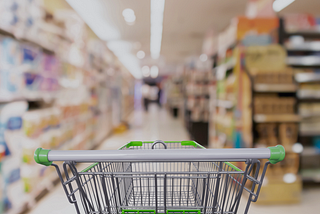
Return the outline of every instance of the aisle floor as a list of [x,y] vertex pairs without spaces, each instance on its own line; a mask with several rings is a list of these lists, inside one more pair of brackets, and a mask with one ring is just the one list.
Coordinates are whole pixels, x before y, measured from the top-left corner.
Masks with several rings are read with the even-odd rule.
[[[165,140],[188,140],[189,138],[187,131],[185,129],[181,120],[175,119],[168,114],[168,112],[163,109],[160,111],[156,105],[151,105],[148,113],[138,110],[133,112],[129,119],[130,127],[129,131],[122,134],[113,135],[103,142],[99,149],[104,150],[114,150],[120,147],[130,140],[154,140],[158,139]],[[249,213],[252,214],[282,214],[286,213],[290,214],[313,213],[318,213],[320,209],[319,196],[320,198],[320,189],[309,188],[304,190],[302,193],[302,202],[299,204],[288,205],[266,206],[256,205],[252,204]],[[33,210],[28,213],[33,214],[69,214],[76,213],[73,205],[69,204],[60,183],[55,188],[36,205]],[[244,200],[240,205],[244,207]]]

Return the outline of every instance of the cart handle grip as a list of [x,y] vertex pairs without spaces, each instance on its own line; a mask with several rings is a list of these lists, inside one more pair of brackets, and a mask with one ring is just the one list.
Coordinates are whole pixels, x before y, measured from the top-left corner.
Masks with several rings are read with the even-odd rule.
[[285,158],[285,149],[282,145],[278,145],[274,147],[268,147],[268,148],[270,151],[270,157],[269,159],[270,163],[275,164],[281,161]]
[[52,161],[49,161],[48,158],[48,154],[51,150],[39,148],[34,152],[34,161],[35,159],[36,163],[41,164],[46,166],[50,166],[52,163]]
[[142,161],[158,162],[156,161],[198,161],[202,162],[215,161],[245,161],[249,159],[268,159],[273,164],[277,163],[283,160],[285,156],[285,150],[283,146],[279,145],[274,147],[262,148],[251,148],[229,149],[214,149],[192,150],[181,149],[179,150],[175,149],[169,150],[116,150],[70,150],[66,151],[48,150],[40,148],[37,149],[34,154],[34,158],[37,163],[47,166],[51,165],[53,161],[64,161],[87,162],[98,162],[102,161],[107,162]]

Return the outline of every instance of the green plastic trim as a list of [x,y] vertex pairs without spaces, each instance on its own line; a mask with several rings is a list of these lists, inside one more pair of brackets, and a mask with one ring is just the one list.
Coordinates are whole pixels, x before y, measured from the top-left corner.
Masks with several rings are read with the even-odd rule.
[[128,148],[132,146],[142,146],[143,145],[142,141],[133,141],[129,142],[127,145],[126,143],[126,148]]
[[200,145],[196,145],[198,144],[193,141],[181,141],[181,146],[192,146],[197,147]]
[[232,168],[237,171],[243,171],[229,162],[223,162]]
[[167,212],[167,214],[172,213],[178,213],[176,212],[181,213],[185,214],[185,212],[191,212],[201,214],[201,211],[199,210],[167,210],[166,214]]
[[140,213],[149,212],[153,212],[155,214],[155,210],[138,210],[124,209],[123,211],[122,209],[122,214],[129,213],[133,213],[134,212],[138,214]]
[[87,167],[80,172],[85,172],[89,171],[89,170],[99,164],[98,163],[98,162],[95,163]]
[[52,163],[52,161],[49,161],[48,158],[48,154],[51,150],[44,149],[40,148],[38,148],[34,153],[34,160],[39,164],[45,165],[46,166],[50,166]]
[[270,157],[269,159],[270,163],[275,164],[281,161],[285,158],[285,150],[283,146],[282,145],[278,145],[274,147],[268,147],[270,150]]

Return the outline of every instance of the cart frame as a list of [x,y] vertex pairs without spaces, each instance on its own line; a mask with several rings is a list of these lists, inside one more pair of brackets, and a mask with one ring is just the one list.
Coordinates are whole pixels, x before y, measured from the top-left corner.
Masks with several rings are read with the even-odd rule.
[[[89,151],[52,151],[39,148],[35,153],[35,161],[46,166],[51,165],[55,167],[69,202],[74,205],[78,214],[80,214],[79,204],[81,203],[85,213],[132,214],[156,214],[160,213],[173,214],[194,214],[237,213],[243,190],[249,194],[244,213],[248,213],[251,202],[257,201],[268,164],[283,160],[285,153],[283,146],[270,147],[263,149],[206,149],[194,141],[131,141],[118,150],[112,152],[108,151],[99,152]],[[78,162],[95,162],[81,171],[76,166]],[[62,166],[66,178],[64,179],[58,166],[52,162],[60,160],[65,160]],[[242,170],[225,160],[236,162],[243,162],[246,170]],[[260,171],[260,162],[257,157],[269,159]],[[251,189],[245,186],[248,180],[252,183]]]

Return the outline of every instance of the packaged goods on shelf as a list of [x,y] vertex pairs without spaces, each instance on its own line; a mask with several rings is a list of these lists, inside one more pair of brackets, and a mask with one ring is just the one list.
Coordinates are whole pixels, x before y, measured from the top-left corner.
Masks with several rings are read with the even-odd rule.
[[261,72],[265,71],[266,72],[275,72],[284,70],[287,66],[286,65],[286,60],[287,54],[285,50],[282,46],[275,44],[271,45],[265,46],[256,46],[246,47],[245,52],[245,58],[246,68],[253,74],[260,71]]
[[298,124],[294,123],[282,123],[280,124],[279,125],[279,139],[282,144],[285,148],[292,148],[293,145],[297,142],[298,136]]
[[257,143],[266,145],[267,146],[274,146],[278,144],[279,143],[278,138],[278,129],[277,124],[273,123],[270,123],[266,124],[258,124],[256,128],[256,129],[258,133],[258,138]]
[[294,114],[295,110],[295,106],[296,100],[295,98],[285,97],[278,97],[275,95],[256,95],[254,99],[254,113],[257,114]]
[[298,13],[300,14],[287,14],[282,18],[284,18],[285,26],[285,30],[288,32],[292,32],[315,31],[319,31],[319,25],[317,22],[317,18],[313,16],[310,14],[304,14]]
[[298,111],[301,116],[304,117],[320,116],[320,104],[318,103],[300,103],[298,106]]
[[[112,103],[114,99],[125,99],[114,107],[119,110],[120,116],[129,114],[133,107],[133,78],[120,63],[115,65],[116,58],[108,49],[103,41],[87,38],[87,26],[79,17],[70,13],[68,18],[64,17],[57,20],[55,15],[47,13],[44,9],[41,0],[25,1],[0,1],[0,17],[9,18],[0,23],[0,80],[0,102],[5,104],[1,104],[0,113],[2,142],[0,142],[0,162],[1,166],[0,180],[4,180],[3,193],[0,199],[4,211],[12,213],[19,213],[32,206],[37,198],[53,186],[53,181],[57,178],[50,167],[40,167],[33,162],[33,153],[36,148],[41,147],[52,149],[91,149],[103,140],[112,129],[112,118],[113,114]],[[112,97],[111,93],[114,86],[118,91],[122,91],[123,96]],[[23,100],[24,110],[19,110],[21,106],[14,100]],[[2,113],[7,107],[11,108],[9,113]],[[120,72],[108,72],[116,69]],[[77,25],[77,31],[73,26]]]
[[299,87],[299,89],[297,93],[297,96],[302,99],[315,98],[317,99],[320,98],[320,85],[317,83],[301,83]]
[[292,84],[293,82],[293,74],[291,73],[282,73],[284,72],[274,73],[267,72],[263,73],[257,73],[254,77],[254,83],[257,84]]
[[23,198],[23,188],[18,188],[22,186],[21,177],[21,168],[22,162],[21,157],[22,153],[21,148],[23,144],[22,116],[27,109],[27,103],[22,101],[17,102],[13,102],[8,104],[4,104],[1,106],[0,119],[1,127],[2,127],[0,131],[1,139],[0,145],[2,153],[1,162],[1,176],[3,179],[5,187],[3,193],[2,202],[5,210],[9,209],[12,207],[18,206],[21,202]]

